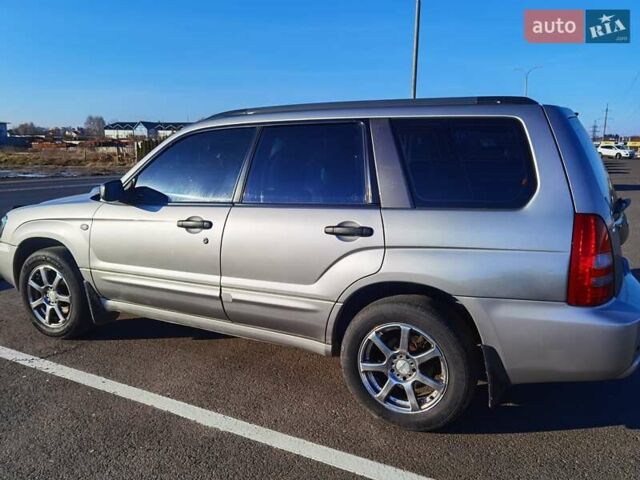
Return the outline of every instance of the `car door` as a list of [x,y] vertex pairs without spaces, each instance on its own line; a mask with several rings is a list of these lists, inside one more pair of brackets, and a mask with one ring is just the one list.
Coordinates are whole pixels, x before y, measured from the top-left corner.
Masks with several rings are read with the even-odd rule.
[[384,252],[384,239],[380,209],[371,186],[366,125],[358,120],[335,123],[317,123],[263,126],[243,191],[230,213],[225,230],[222,248],[222,296],[225,310],[231,321],[290,333],[323,341],[328,316],[340,294],[352,283],[380,269]]
[[149,162],[126,184],[126,200],[116,203],[106,203],[99,208],[93,220],[90,244],[90,262],[91,272],[98,292],[108,299],[226,320],[220,297],[220,250],[223,231],[241,169],[255,136],[255,128],[227,128],[188,134],[171,143]]

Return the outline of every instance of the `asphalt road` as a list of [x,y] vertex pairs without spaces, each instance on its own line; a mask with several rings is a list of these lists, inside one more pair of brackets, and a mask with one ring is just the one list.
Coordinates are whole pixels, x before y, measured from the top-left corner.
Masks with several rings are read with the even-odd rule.
[[[481,478],[640,478],[640,373],[622,381],[576,384],[529,385],[516,387],[508,394],[506,404],[490,411],[485,387],[480,387],[468,413],[442,433],[409,433],[372,418],[355,403],[342,381],[338,360],[310,354],[300,350],[238,339],[145,319],[131,319],[100,327],[83,340],[65,341],[42,337],[30,324],[16,291],[5,287],[0,293],[0,345],[243,421],[407,471],[436,479]],[[229,433],[225,433],[164,411],[0,358],[0,478],[125,478],[355,478],[344,470]],[[640,160],[606,162],[620,193],[634,200],[628,212],[632,232],[624,251],[634,266],[640,266]],[[16,190],[9,181],[0,183],[0,206],[75,193],[84,180],[46,180],[25,182]]]

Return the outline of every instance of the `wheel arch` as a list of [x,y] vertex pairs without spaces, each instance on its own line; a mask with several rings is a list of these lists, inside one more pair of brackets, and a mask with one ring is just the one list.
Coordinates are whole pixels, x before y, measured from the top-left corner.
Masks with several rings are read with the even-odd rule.
[[470,313],[463,304],[450,294],[435,287],[418,283],[402,281],[377,281],[360,287],[349,294],[329,321],[327,329],[327,340],[331,342],[332,354],[336,355],[339,353],[344,335],[348,326],[358,312],[368,305],[378,300],[399,295],[420,295],[433,299],[444,309],[450,309],[456,313],[477,345],[482,344],[482,338],[479,329]]
[[20,285],[20,274],[22,267],[29,256],[38,251],[46,248],[55,247],[64,247],[70,254],[73,258],[73,252],[63,243],[56,239],[45,237],[31,237],[21,241],[17,248],[13,258],[13,272],[15,284],[18,289]]
[[452,295],[438,288],[424,284],[402,281],[380,281],[362,286],[351,292],[343,302],[336,304],[337,312],[331,316],[327,328],[327,341],[331,342],[331,355],[338,355],[341,349],[343,337],[349,324],[358,312],[375,301],[399,295],[421,295],[435,300],[441,309],[455,312],[459,320],[458,324],[464,326],[477,348],[477,359],[481,373],[488,382],[488,403],[491,408],[499,405],[504,394],[511,384],[498,351],[492,346],[484,344],[480,329],[467,307]]

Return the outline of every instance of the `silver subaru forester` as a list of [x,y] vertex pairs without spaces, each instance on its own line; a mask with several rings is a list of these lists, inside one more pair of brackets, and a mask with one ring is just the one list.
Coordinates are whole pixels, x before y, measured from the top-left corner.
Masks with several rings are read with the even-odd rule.
[[326,355],[340,355],[346,384],[372,414],[409,429],[434,430],[450,422],[468,406],[478,381],[488,381],[490,405],[499,404],[502,393],[512,384],[609,379],[629,375],[640,363],[640,288],[620,250],[629,232],[624,211],[630,202],[617,197],[599,157],[574,111],[518,97],[481,97],[298,105],[241,110],[219,114],[186,128],[157,147],[120,180],[105,183],[98,191],[12,210],[2,221],[0,233],[0,275],[18,288],[35,327],[46,335],[69,339],[125,313],[253,339],[300,347]]

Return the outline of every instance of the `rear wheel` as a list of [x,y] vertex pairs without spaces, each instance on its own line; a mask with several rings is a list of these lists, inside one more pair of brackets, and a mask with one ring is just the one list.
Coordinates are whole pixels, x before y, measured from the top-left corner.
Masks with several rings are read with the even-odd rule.
[[78,336],[85,332],[92,324],[80,272],[69,252],[64,247],[50,247],[36,252],[27,258],[21,270],[20,279],[20,290],[24,305],[30,313],[32,322],[37,329],[46,335],[54,337],[70,338]]
[[373,303],[358,313],[348,328],[342,345],[341,360],[345,379],[351,391],[366,408],[376,416],[408,429],[424,431],[438,429],[455,419],[468,405],[473,395],[478,377],[477,366],[474,360],[474,343],[455,314],[447,315],[428,298],[411,295],[404,295],[381,300]]

